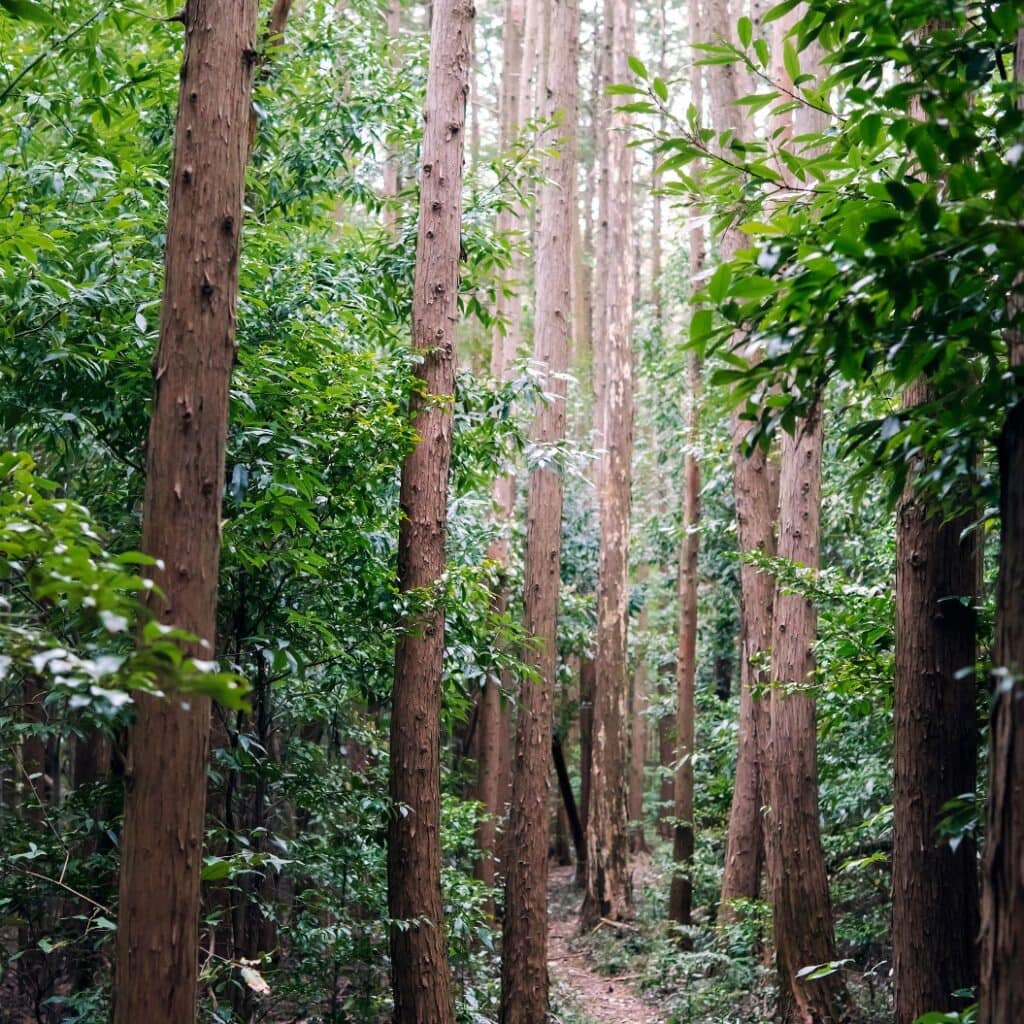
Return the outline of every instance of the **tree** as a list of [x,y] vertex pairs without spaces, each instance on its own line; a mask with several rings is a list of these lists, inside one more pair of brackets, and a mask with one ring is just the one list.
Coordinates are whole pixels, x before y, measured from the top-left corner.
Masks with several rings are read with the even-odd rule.
[[[645,783],[645,767],[647,744],[646,696],[647,680],[647,657],[646,644],[648,624],[647,596],[637,620],[637,631],[643,639],[633,668],[630,704],[630,755],[627,808],[630,831],[629,835],[630,853],[649,852],[644,833],[643,820],[643,802]],[[637,571],[637,583],[644,586],[649,574],[649,567],[644,563]]]
[[396,1024],[452,1024],[454,1017],[440,889],[440,720],[445,618],[439,590],[445,568],[445,543],[455,377],[455,328],[458,318],[460,242],[466,103],[474,11],[470,0],[437,0],[433,8],[421,165],[420,208],[412,314],[413,347],[420,359],[415,372],[421,387],[410,395],[410,412],[418,439],[402,465],[398,562],[399,587],[408,604],[396,649],[390,740],[390,794],[392,806],[388,838],[388,904],[392,921],[390,939]]
[[[235,320],[250,102],[254,67],[257,4],[249,0],[227,8],[207,0],[190,0],[182,14],[186,32],[171,180],[160,340],[153,366],[154,394],[149,433],[141,549],[156,559],[150,605],[158,622],[184,630],[198,638],[187,651],[207,660],[213,648],[220,547],[220,521],[231,370],[235,360]],[[140,694],[135,722],[130,731],[120,883],[114,1018],[116,1024],[160,1019],[175,1024],[194,1022],[198,960],[198,924],[210,703],[203,695],[181,700]]]
[[[987,826],[983,860],[979,1023],[994,1024],[1020,1019],[1024,1012],[1024,984],[1020,969],[1020,955],[1024,945],[1024,698],[1024,476],[1024,400],[1019,391],[1024,364],[1024,328],[1020,327],[1024,305],[1018,276],[1008,302],[1011,326],[1006,334],[1009,366],[1016,379],[1016,399],[1007,414],[999,440],[999,463],[1001,530],[996,632],[992,658],[995,682],[990,732]],[[1013,77],[1018,84],[1024,82],[1024,31],[1017,31]]]
[[[757,693],[769,680],[762,661],[770,648],[775,586],[770,574],[749,561],[752,554],[775,555],[779,498],[778,467],[761,445],[747,452],[746,439],[751,427],[738,406],[732,413],[733,494],[735,503],[738,547],[742,560],[740,570],[740,697],[737,758],[723,872],[719,916],[724,922],[733,919],[732,900],[757,898],[764,859],[762,769],[761,763],[767,728],[767,704]],[[712,123],[718,132],[733,129],[742,140],[752,138],[750,122],[736,102],[740,99],[739,71],[733,64],[711,65],[707,70]],[[711,4],[705,13],[706,33],[713,39],[732,40],[728,5]],[[723,231],[719,245],[720,262],[728,262],[748,243],[733,223]],[[732,337],[737,346],[746,347],[746,339],[740,330]],[[749,354],[753,363],[760,357],[756,348]]]
[[[687,450],[684,458],[682,526],[677,583],[679,618],[677,660],[676,766],[674,785],[673,874],[669,898],[669,919],[684,927],[690,925],[693,888],[691,874],[694,846],[694,775],[696,650],[698,615],[698,569],[700,500],[700,471],[695,449],[699,439],[699,402],[701,370],[696,353],[690,353],[687,377],[687,413],[686,426]],[[703,228],[696,217],[690,231],[690,282],[699,280],[704,261]],[[695,63],[691,71],[691,98],[695,108],[701,110],[704,105],[700,66]],[[691,43],[701,39],[701,12],[698,0],[691,0],[689,8]],[[688,945],[688,937],[683,935],[683,944]]]
[[[498,820],[506,794],[502,792],[502,754],[504,727],[501,700],[502,683],[511,684],[507,672],[504,679],[492,677],[485,680],[479,699],[478,750],[476,797],[484,809],[476,836],[481,855],[476,865],[475,876],[490,887],[494,886]],[[507,0],[504,13],[502,78],[499,111],[499,145],[506,152],[514,141],[519,130],[522,113],[522,73],[525,0]],[[521,341],[522,300],[518,290],[522,259],[517,257],[498,290],[496,301],[497,326],[492,336],[491,375],[500,382],[510,378]],[[488,557],[496,563],[501,575],[495,593],[495,606],[504,611],[508,602],[507,587],[504,577],[509,561],[509,544],[506,534],[514,517],[515,505],[515,476],[509,471],[497,477],[493,489],[500,536],[489,546]],[[499,234],[511,237],[522,219],[513,208],[503,208],[498,215],[496,227]]]
[[[627,649],[630,494],[633,429],[633,362],[631,328],[633,305],[632,181],[633,157],[627,134],[628,119],[617,102],[607,116],[606,183],[601,188],[605,283],[597,292],[604,309],[597,319],[603,339],[595,348],[595,362],[601,366],[599,396],[602,453],[598,481],[601,531],[598,595],[598,623],[590,798],[588,810],[588,881],[581,917],[582,923],[595,922],[601,917],[622,918],[631,912],[631,887],[627,861],[628,845],[625,791],[627,703]],[[611,81],[625,82],[629,75],[627,59],[633,52],[635,16],[632,0],[605,0],[605,44]]]
[[529,475],[524,583],[525,632],[535,642],[526,655],[537,676],[524,676],[520,692],[512,802],[502,952],[501,1021],[505,1024],[529,1024],[547,1019],[549,1007],[547,967],[547,900],[550,763],[552,744],[552,709],[558,657],[558,602],[560,585],[563,484],[557,449],[565,434],[565,398],[572,326],[572,247],[574,218],[575,142],[579,13],[575,0],[556,0],[545,8],[542,27],[541,116],[552,123],[552,145],[544,159],[545,179],[537,198],[534,340],[534,369],[542,375],[544,399],[535,416],[531,437],[535,466]]
[[[894,710],[893,955],[896,1024],[911,1024],[926,1011],[953,1011],[959,1004],[951,994],[977,984],[978,875],[976,846],[971,836],[950,844],[939,831],[945,804],[976,789],[977,723],[973,669],[976,655],[974,606],[980,585],[981,563],[976,531],[970,529],[976,516],[966,512],[948,519],[938,502],[921,493],[910,478],[897,513],[896,614],[896,652]],[[936,400],[934,389],[924,378],[907,390],[904,403],[911,408]]]

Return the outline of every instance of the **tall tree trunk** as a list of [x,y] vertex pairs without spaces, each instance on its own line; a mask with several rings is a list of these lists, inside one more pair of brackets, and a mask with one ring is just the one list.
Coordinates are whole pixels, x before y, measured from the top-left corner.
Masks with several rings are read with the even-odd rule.
[[[1001,536],[996,632],[992,659],[995,685],[990,730],[987,827],[983,863],[979,1024],[997,1024],[1024,1019],[1024,971],[1020,970],[1024,947],[1024,398],[1019,397],[1007,415],[999,445]],[[1024,278],[1019,278],[1007,307],[1013,322],[1007,337],[1010,364],[1020,381],[1024,372],[1024,329],[1019,321],[1024,313]],[[1024,81],[1024,30],[1017,37],[1014,73],[1016,82]]]
[[[960,670],[973,667],[976,657],[974,604],[980,588],[980,554],[976,532],[964,533],[975,517],[967,513],[951,520],[916,492],[911,479],[906,489],[897,516],[896,607],[896,651],[894,715],[893,957],[896,1024],[910,1024],[926,1011],[951,1011],[964,1004],[951,996],[955,990],[973,988],[977,982],[978,878],[976,844],[967,837],[955,848],[940,838],[938,828],[946,802],[977,787],[977,723],[974,676],[958,677]],[[909,408],[933,401],[936,397],[924,378],[906,391],[905,403]]]
[[[677,673],[677,740],[676,759],[673,850],[674,868],[669,897],[669,918],[680,925],[687,926],[691,923],[692,897],[691,873],[694,849],[694,785],[696,642],[697,620],[697,577],[699,546],[700,488],[700,471],[695,452],[699,433],[700,365],[695,355],[691,355],[688,373],[689,406],[687,414],[688,447],[684,462],[683,538],[680,547],[678,576],[679,618]],[[691,231],[691,270],[699,268],[702,260],[702,235],[698,228]]]
[[586,836],[588,828],[593,752],[593,709],[595,678],[595,668],[593,658],[581,657],[579,675],[579,743],[580,797],[579,810],[581,825],[584,832],[584,842],[577,859],[576,877],[575,881],[578,888],[586,888],[587,858]]
[[[536,643],[525,652],[538,678],[524,679],[520,692],[504,921],[502,955],[501,1021],[505,1024],[530,1024],[546,1020],[549,1008],[547,964],[547,923],[548,833],[553,698],[558,656],[557,638],[563,489],[561,469],[547,459],[529,473],[524,591],[525,628]],[[542,29],[541,115],[557,125],[544,160],[545,180],[538,193],[536,239],[534,357],[547,399],[536,414],[530,439],[537,448],[552,448],[564,440],[566,380],[570,354],[572,299],[573,186],[575,177],[576,71],[579,19],[577,0],[554,0],[545,6]]]
[[[633,672],[631,701],[630,758],[627,811],[629,820],[629,844],[631,853],[649,852],[649,848],[645,839],[643,823],[644,781],[647,743],[646,695],[647,681],[647,648],[648,610],[645,602],[638,616],[637,627],[642,639],[637,648],[637,657]],[[638,571],[638,583],[644,583],[650,571],[645,563]]]
[[[602,191],[605,208],[604,311],[600,318],[603,338],[595,357],[604,368],[601,401],[604,437],[599,486],[601,537],[599,564],[597,649],[591,789],[588,817],[588,881],[580,920],[585,925],[604,917],[619,919],[631,914],[632,895],[629,870],[626,804],[622,780],[626,766],[627,662],[630,496],[633,426],[633,359],[631,330],[633,313],[632,210],[633,151],[628,145],[628,118],[615,103],[608,117],[607,158],[607,185]],[[632,0],[606,0],[605,9],[611,80],[624,83],[631,77],[626,58],[635,50],[635,12]]]
[[[840,1019],[846,989],[838,972],[812,982],[797,977],[803,968],[836,960],[829,888],[819,829],[813,647],[816,638],[817,612],[812,602],[799,595],[780,591],[775,598],[770,707],[770,726],[765,768],[765,784],[768,807],[766,845],[783,1021],[822,1024]],[[782,440],[781,453],[779,556],[815,570],[819,564],[821,463],[823,431],[820,405],[816,405]]]
[[[676,670],[677,704],[674,797],[673,856],[674,866],[669,895],[669,919],[685,928],[691,924],[693,886],[691,875],[694,846],[694,778],[696,639],[698,610],[697,601],[698,536],[700,473],[695,452],[699,431],[700,365],[695,355],[691,353],[688,366],[687,449],[684,460],[682,535],[679,551],[677,586],[679,617]],[[700,220],[695,217],[690,230],[690,278],[692,287],[696,288],[704,263],[704,238]],[[691,70],[691,97],[697,111],[703,108],[702,68],[695,62]],[[691,0],[689,7],[690,40],[695,41],[701,37],[701,10],[698,0]],[[689,947],[689,940],[684,931],[679,937],[684,947]]]
[[[484,814],[477,831],[477,845],[482,854],[474,869],[475,878],[492,888],[496,879],[497,826],[510,795],[512,771],[510,712],[501,706],[501,690],[510,688],[511,678],[507,671],[499,678],[487,678],[480,699],[480,745],[477,769],[476,799],[483,805]],[[506,0],[503,27],[503,57],[501,91],[499,101],[499,147],[503,153],[512,145],[520,129],[523,79],[522,73],[525,0]],[[521,340],[522,299],[519,292],[523,261],[517,250],[508,273],[503,274],[497,294],[496,309],[499,326],[492,335],[491,376],[502,383],[510,379]],[[502,612],[509,604],[504,570],[509,564],[509,544],[507,535],[515,510],[515,477],[509,469],[495,481],[493,493],[499,535],[489,546],[488,557],[501,568],[494,602]],[[522,221],[521,212],[504,208],[498,215],[496,229],[499,235],[511,236]],[[493,901],[489,901],[489,911],[493,914]]]
[[[156,559],[150,605],[158,621],[187,630],[201,639],[187,653],[205,658],[213,648],[220,547],[220,517],[231,371],[235,356],[235,310],[257,14],[255,0],[224,6],[205,0],[189,0],[184,9],[186,44],[181,77],[170,194],[160,340],[153,367],[154,397],[150,423],[141,548]],[[136,697],[137,718],[130,731],[119,898],[114,1005],[114,1024],[154,1020],[183,1024],[194,1022],[198,960],[199,879],[202,855],[210,701],[191,694],[186,704],[173,698],[173,679],[162,681],[169,698]]]
[[[755,667],[770,647],[775,586],[772,577],[744,561],[740,569],[741,622],[740,659],[740,699],[736,771],[727,837],[719,917],[724,924],[734,918],[732,900],[757,898],[764,853],[760,762],[767,729],[767,702],[755,696],[756,689],[767,682],[767,673]],[[737,525],[737,543],[741,555],[753,552],[775,555],[775,529],[778,511],[778,469],[761,448],[746,455],[743,442],[750,426],[734,411],[732,419],[733,486]],[[732,128],[742,140],[752,137],[750,121],[736,102],[740,95],[736,65],[719,65],[706,68],[712,121],[716,133]],[[701,36],[730,39],[734,36],[727,4],[709,4],[703,14]],[[724,263],[748,243],[735,227],[728,227],[720,240],[719,257]]]
[[401,593],[418,593],[428,606],[404,621],[397,646],[390,740],[390,794],[393,806],[388,837],[388,898],[392,924],[390,936],[395,1024],[453,1024],[454,1012],[441,901],[440,796],[440,726],[444,613],[435,592],[444,573],[447,500],[451,452],[452,404],[455,388],[455,328],[458,318],[460,238],[466,107],[473,12],[471,0],[434,0],[421,164],[420,208],[412,319],[413,347],[422,358],[415,371],[424,388],[411,394],[411,415],[419,440],[404,462],[401,475],[398,571]]
[[[401,162],[400,155],[393,147],[389,147],[385,157],[383,172],[384,222],[389,231],[393,232],[397,230],[398,209],[397,198],[401,190]],[[401,17],[402,9],[401,0],[388,0],[386,12],[386,32],[391,45],[391,66],[397,68],[401,59],[401,50],[398,44],[401,33]]]

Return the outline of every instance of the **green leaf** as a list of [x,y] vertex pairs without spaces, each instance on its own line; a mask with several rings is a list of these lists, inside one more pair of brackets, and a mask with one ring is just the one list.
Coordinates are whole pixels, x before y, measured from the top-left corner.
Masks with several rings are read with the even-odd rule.
[[791,81],[795,83],[801,74],[798,54],[792,42],[788,39],[784,41],[783,52],[783,63],[786,71]]
[[882,125],[881,115],[875,113],[871,113],[862,118],[860,125],[860,131],[862,140],[867,146],[872,147],[875,145],[879,137]]
[[635,75],[644,80],[648,80],[648,71],[644,63],[638,58],[632,55],[627,58],[627,63],[629,67]]
[[803,0],[783,0],[785,1],[768,10],[760,21],[762,25],[768,24],[782,17],[797,6]]
[[690,324],[690,339],[693,344],[700,345],[711,335],[713,326],[713,311],[707,308],[701,308],[694,311]]
[[724,299],[728,291],[728,287],[731,280],[732,274],[731,266],[727,263],[723,263],[717,268],[710,281],[707,288],[709,296],[715,304],[720,304]]
[[668,89],[664,81],[659,77],[655,77],[651,84],[652,90],[657,97],[663,102],[668,102]]
[[751,45],[753,28],[751,18],[744,16],[739,19],[737,26],[737,34],[741,43],[745,48]]
[[0,0],[0,7],[8,13],[13,19],[29,21],[45,25],[55,25],[55,20],[45,8],[31,0]]

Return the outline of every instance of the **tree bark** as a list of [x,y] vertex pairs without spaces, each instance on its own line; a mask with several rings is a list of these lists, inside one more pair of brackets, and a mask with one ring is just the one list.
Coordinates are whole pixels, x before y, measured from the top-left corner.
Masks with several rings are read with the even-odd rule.
[[[480,698],[480,755],[478,759],[476,797],[485,811],[477,831],[477,844],[482,854],[475,866],[475,877],[492,888],[496,881],[497,826],[510,795],[511,773],[511,742],[508,712],[501,709],[501,690],[511,688],[511,678],[507,671],[499,678],[488,678]],[[513,143],[520,129],[525,0],[506,0],[503,30],[503,61],[501,91],[499,102],[499,147],[505,153]],[[508,272],[502,274],[497,292],[496,312],[499,323],[492,336],[491,375],[496,381],[505,382],[510,379],[521,340],[522,299],[519,293],[522,258],[516,255]],[[507,608],[508,600],[505,572],[509,562],[508,531],[515,512],[515,477],[509,469],[495,481],[493,493],[499,535],[488,547],[488,557],[502,568],[494,599],[501,611]],[[500,236],[511,237],[522,220],[521,212],[504,208],[498,213],[496,231]],[[493,914],[493,901],[489,901],[489,911]]]
[[[916,492],[911,479],[904,493],[897,515],[896,608],[896,652],[894,712],[893,955],[896,1024],[910,1024],[927,1011],[950,1012],[964,1005],[952,996],[953,991],[977,985],[977,934],[979,919],[977,853],[973,839],[966,838],[954,849],[937,834],[946,801],[975,790],[978,736],[974,676],[958,677],[959,670],[972,668],[976,658],[974,605],[980,588],[981,561],[976,532],[964,533],[975,517],[967,513],[950,520]],[[935,400],[932,390],[924,379],[908,389],[904,403],[910,408]]]
[[[637,627],[642,639],[637,651],[637,657],[633,672],[633,681],[631,698],[630,757],[628,798],[629,838],[630,853],[649,852],[644,833],[643,816],[645,763],[647,746],[646,691],[647,680],[646,643],[648,624],[648,610],[645,602],[638,616]],[[646,581],[649,571],[647,565],[642,565],[638,571],[638,582]]]
[[[220,518],[231,372],[235,356],[236,305],[250,100],[254,68],[257,4],[250,0],[227,6],[208,0],[189,0],[183,12],[186,34],[171,179],[160,340],[153,367],[154,387],[142,521],[141,550],[159,560],[151,574],[161,593],[150,593],[150,606],[158,621],[190,631],[200,639],[186,653],[208,659],[213,648],[220,547]],[[135,724],[130,729],[119,898],[114,1005],[114,1024],[153,1020],[186,1024],[194,1022],[198,960],[199,879],[202,854],[210,701],[194,694],[185,703],[173,698],[173,679],[160,680],[169,697],[137,696]]]
[[[772,577],[743,560],[740,570],[741,623],[740,635],[740,700],[736,770],[728,830],[719,914],[722,924],[736,919],[732,900],[757,898],[764,855],[761,778],[761,760],[767,725],[767,703],[755,694],[767,681],[767,672],[757,666],[771,646],[772,613],[775,589]],[[743,442],[750,426],[734,411],[732,419],[733,486],[737,525],[737,539],[740,556],[753,552],[776,554],[775,531],[778,512],[778,468],[760,448],[746,455]],[[741,96],[736,65],[716,65],[706,69],[712,120],[716,132],[734,129],[741,140],[752,137],[749,119],[735,101]],[[734,35],[727,4],[710,4],[702,14],[703,36],[732,40]],[[719,259],[726,262],[748,243],[736,227],[728,227],[719,245]]]
[[577,861],[585,858],[585,839],[583,827],[575,800],[561,742],[556,733],[552,740],[552,759],[556,769],[556,774]]
[[[384,223],[389,232],[396,233],[398,225],[398,207],[397,198],[401,190],[401,162],[399,153],[389,145],[384,161],[383,172]],[[401,33],[401,0],[388,0],[386,11],[386,32],[391,43],[391,66],[397,68],[402,55],[398,44]]]
[[[1024,278],[1019,276],[1007,306],[1012,324],[1007,334],[1010,367],[1018,380],[1017,400],[1008,413],[999,443],[1001,535],[996,632],[992,656],[995,688],[990,725],[987,826],[983,861],[979,1024],[1003,1024],[1024,1019],[1024,971],[1020,970],[1024,949],[1024,400],[1019,389],[1024,371],[1024,328],[1020,323],[1024,308]],[[1017,35],[1014,69],[1015,81],[1024,81],[1024,30]]]
[[595,669],[593,659],[588,657],[581,657],[579,675],[579,740],[580,796],[579,813],[584,835],[584,843],[577,858],[576,883],[577,888],[586,888],[587,856],[586,836],[588,829],[593,749],[593,708],[595,677]]
[[545,6],[542,27],[541,115],[556,124],[543,161],[545,179],[538,192],[536,240],[534,355],[536,371],[542,374],[546,399],[535,415],[530,441],[538,449],[548,449],[542,462],[529,473],[524,591],[525,629],[534,642],[524,654],[538,678],[525,678],[521,687],[511,810],[501,970],[501,1019],[504,1024],[531,1024],[548,1019],[549,1003],[547,964],[547,906],[549,794],[550,790],[549,761],[552,742],[552,708],[558,656],[557,635],[561,561],[562,475],[551,450],[564,439],[566,380],[570,354],[572,295],[573,184],[575,179],[576,69],[579,17],[576,0],[554,0]]
[[402,624],[396,655],[390,743],[390,794],[393,806],[388,835],[388,899],[392,925],[390,935],[395,1024],[453,1024],[454,1012],[441,901],[440,796],[440,725],[444,614],[435,591],[444,573],[446,521],[455,380],[455,332],[458,315],[461,209],[466,108],[473,13],[472,0],[435,0],[433,14],[421,161],[420,212],[412,313],[413,348],[422,357],[415,371],[424,388],[411,395],[411,416],[419,439],[401,468],[398,586],[419,606]]
[[[607,149],[607,186],[603,189],[606,255],[601,326],[602,342],[594,356],[603,366],[601,404],[604,436],[599,483],[601,538],[599,561],[597,648],[591,789],[588,817],[588,882],[581,915],[582,926],[593,925],[600,917],[620,919],[631,915],[632,896],[629,870],[626,801],[622,781],[626,766],[628,576],[631,471],[633,431],[633,360],[631,326],[633,309],[632,210],[633,151],[628,145],[628,118],[616,102],[608,116]],[[635,50],[635,12],[632,0],[606,0],[605,11],[611,80],[624,83],[631,78],[626,59]]]
[[[824,1024],[841,1019],[846,990],[838,972],[810,982],[797,977],[803,968],[836,960],[829,888],[819,829],[813,647],[816,638],[817,612],[812,602],[799,595],[780,591],[775,598],[770,707],[770,726],[765,768],[765,786],[769,809],[766,833],[767,863],[771,892],[777,965],[780,977],[781,1018],[808,1024]],[[823,431],[820,404],[796,424],[795,434],[782,437],[781,454],[779,556],[816,571],[819,565],[821,464]]]
[[[694,783],[696,644],[698,609],[697,575],[699,550],[700,488],[700,471],[695,452],[699,436],[700,365],[695,355],[691,355],[688,369],[689,405],[687,416],[687,433],[688,447],[684,462],[683,536],[680,547],[678,576],[679,622],[677,669],[677,735],[673,845],[674,868],[669,896],[669,918],[680,925],[687,926],[691,923],[693,889],[691,875],[694,848]],[[691,270],[699,268],[702,261],[702,235],[698,227],[691,232]]]

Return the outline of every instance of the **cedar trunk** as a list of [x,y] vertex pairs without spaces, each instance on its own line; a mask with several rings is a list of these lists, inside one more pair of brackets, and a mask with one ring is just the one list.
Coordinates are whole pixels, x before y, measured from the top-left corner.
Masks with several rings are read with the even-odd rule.
[[[538,678],[525,678],[521,686],[511,809],[501,970],[501,1019],[504,1024],[532,1024],[546,1020],[549,1009],[547,962],[547,922],[548,834],[553,695],[557,668],[557,627],[560,580],[563,483],[560,468],[547,457],[529,474],[524,592],[525,629],[534,642],[525,653]],[[536,449],[552,448],[564,439],[566,376],[569,366],[572,299],[573,182],[575,177],[576,69],[579,18],[576,0],[554,0],[545,7],[541,33],[544,41],[541,78],[542,116],[558,125],[544,162],[545,180],[539,191],[537,204],[534,351],[536,370],[544,375],[543,388],[547,398],[536,414],[530,439]]]
[[593,703],[596,672],[593,659],[585,656],[580,658],[579,681],[579,743],[580,789],[579,815],[584,834],[584,842],[577,859],[576,876],[575,882],[578,888],[586,888],[587,860],[586,836],[588,828],[592,767]]
[[[741,623],[740,638],[740,697],[737,758],[718,917],[724,923],[736,918],[732,900],[757,898],[764,855],[761,768],[762,751],[767,725],[767,701],[761,701],[758,689],[767,682],[767,672],[757,666],[770,647],[775,586],[771,576],[743,560],[740,570]],[[760,447],[748,455],[743,444],[750,425],[734,413],[732,423],[732,458],[738,546],[741,555],[756,552],[775,555],[775,529],[778,512],[778,470]],[[749,117],[736,102],[740,96],[739,67],[730,63],[706,68],[713,125],[717,133],[733,129],[742,140],[752,136]],[[704,37],[733,39],[734,31],[726,4],[709,4],[703,14]],[[748,243],[735,227],[727,228],[720,243],[720,260],[729,260]]]
[[[1020,970],[1024,949],[1024,397],[1019,389],[1024,378],[1024,302],[1023,279],[1019,276],[1007,307],[1012,322],[1007,337],[1010,366],[1018,382],[1017,400],[1007,415],[999,445],[1001,536],[996,632],[992,658],[995,686],[990,727],[987,827],[983,863],[979,1024],[1003,1024],[1024,1019],[1024,971]],[[1017,35],[1014,68],[1015,81],[1024,81],[1024,29]]]
[[[482,855],[473,868],[475,877],[491,888],[496,882],[497,825],[510,798],[511,762],[509,712],[501,710],[501,691],[511,689],[510,673],[503,671],[501,677],[489,677],[480,696],[479,715],[480,744],[477,768],[476,799],[483,805],[483,814],[477,832],[477,845]],[[524,0],[506,0],[503,30],[503,60],[499,115],[500,127],[499,144],[503,153],[512,145],[520,127],[524,20],[525,16]],[[510,379],[520,342],[522,301],[516,290],[521,273],[522,257],[517,255],[514,264],[497,290],[496,313],[501,326],[492,335],[491,376],[503,382]],[[500,575],[495,588],[494,602],[498,610],[505,611],[508,601],[505,571],[509,562],[508,533],[515,509],[515,478],[508,469],[494,482],[493,495],[500,534],[488,547],[488,558],[497,563]],[[498,213],[496,229],[500,236],[514,233],[521,219],[518,211],[506,207]],[[493,899],[488,899],[488,911],[493,915]]]
[[[977,982],[978,879],[976,843],[967,837],[954,848],[937,833],[945,802],[975,790],[978,736],[974,675],[958,676],[959,671],[972,669],[976,656],[974,605],[980,588],[980,553],[976,532],[965,533],[975,516],[965,514],[950,520],[915,491],[911,480],[900,504],[897,521],[896,601],[896,653],[894,709],[893,958],[896,1024],[910,1024],[927,1011],[949,1012],[964,1006],[951,995],[955,990],[973,988]],[[907,390],[906,403],[909,407],[929,402],[935,397],[924,380]]]
[[[837,959],[827,876],[819,829],[813,647],[816,639],[817,613],[813,603],[798,594],[780,591],[775,598],[769,732],[765,766],[765,788],[769,808],[766,832],[767,869],[770,882],[782,1020],[811,1024],[824,1024],[841,1019],[846,990],[838,972],[810,982],[796,977],[803,968]],[[779,555],[814,570],[818,569],[822,443],[823,437],[820,403],[796,424],[795,433],[784,435],[781,446]]]
[[[633,309],[632,228],[633,151],[628,145],[628,118],[615,103],[608,117],[606,148],[606,185],[602,189],[605,256],[601,343],[595,352],[595,364],[601,366],[600,420],[604,435],[599,477],[600,535],[597,647],[590,805],[588,811],[588,878],[580,924],[595,924],[601,916],[618,920],[631,914],[631,881],[628,869],[627,809],[623,782],[627,761],[627,633],[629,584],[628,567],[631,471],[633,431],[633,360],[631,330]],[[632,0],[607,0],[605,7],[608,72],[612,81],[625,82],[630,76],[626,58],[635,50],[635,13]]]
[[390,793],[393,806],[388,835],[388,899],[392,925],[390,935],[395,1024],[451,1024],[455,1020],[441,900],[440,797],[440,725],[444,615],[436,589],[445,569],[445,534],[455,379],[455,328],[458,318],[460,235],[466,104],[473,15],[471,0],[438,0],[434,3],[421,161],[420,210],[412,315],[413,346],[421,358],[415,371],[423,386],[411,394],[411,412],[418,439],[402,466],[400,497],[401,513],[398,558],[399,587],[419,607],[403,622],[396,653],[390,744]]
[[[697,578],[699,547],[700,473],[695,454],[699,431],[700,367],[695,355],[691,355],[688,374],[689,406],[687,417],[688,448],[684,463],[683,537],[680,547],[678,578],[679,622],[677,669],[677,743],[676,758],[673,849],[674,868],[669,897],[669,918],[679,925],[689,926],[691,922],[693,888],[691,874],[694,849],[694,786],[695,704],[697,605]],[[693,231],[691,237],[691,267],[700,263],[701,253]],[[685,946],[689,941],[684,934],[681,940]]]
[[[160,339],[153,367],[154,395],[149,434],[141,548],[159,561],[151,573],[163,596],[151,594],[151,608],[158,621],[187,630],[201,639],[187,653],[208,659],[213,648],[220,545],[220,519],[231,370],[234,362],[238,266],[257,15],[255,0],[226,5],[207,0],[189,0],[183,11],[186,39],[180,86],[170,192]],[[193,695],[187,702],[141,695],[136,700],[136,720],[130,731],[120,880],[114,1003],[114,1024],[158,1020],[172,1024],[194,1024],[198,960],[199,879],[202,855],[210,701]],[[173,691],[173,680],[162,680],[164,688]]]
[[[648,609],[645,601],[638,617],[637,626],[641,639],[633,672],[633,682],[631,698],[630,761],[627,811],[630,825],[629,841],[631,853],[647,852],[649,848],[644,835],[643,814],[644,780],[647,742],[646,695],[647,678],[646,643],[648,624]],[[642,565],[638,573],[638,582],[646,581],[649,571],[647,565]]]

